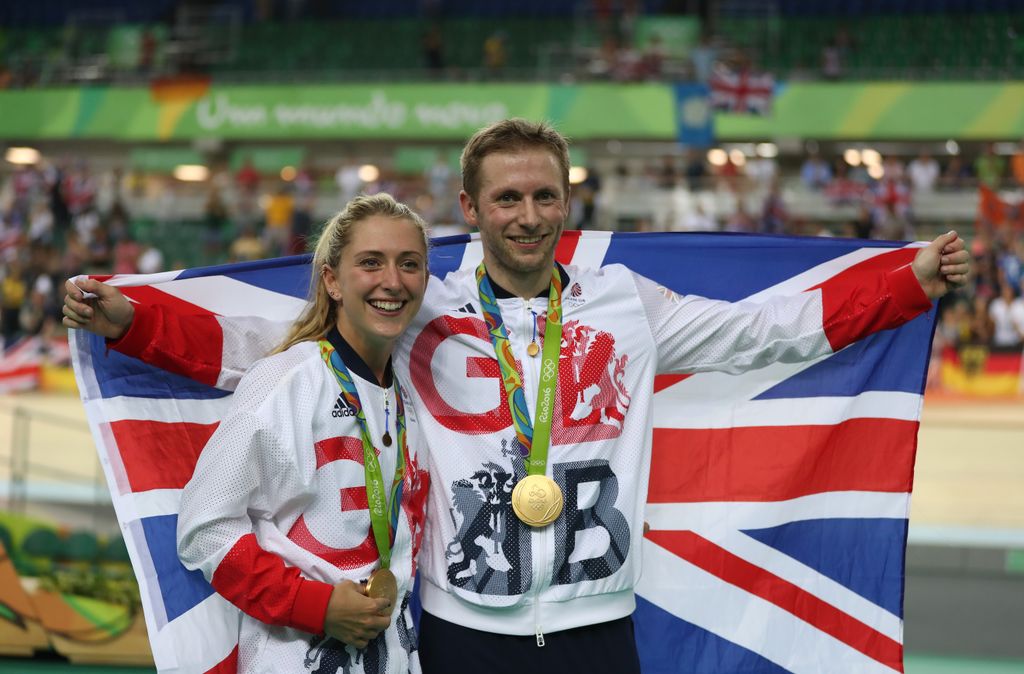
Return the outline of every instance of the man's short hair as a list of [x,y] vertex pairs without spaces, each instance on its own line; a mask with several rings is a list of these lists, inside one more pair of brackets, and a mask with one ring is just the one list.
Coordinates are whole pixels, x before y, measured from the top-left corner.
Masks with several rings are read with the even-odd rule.
[[569,147],[567,139],[546,122],[535,122],[519,118],[510,118],[492,124],[476,132],[468,141],[461,156],[461,164],[463,189],[475,202],[480,188],[480,165],[485,157],[496,152],[506,152],[537,148],[548,150],[554,156],[560,167],[563,181],[563,185],[568,195],[570,162],[569,155]]

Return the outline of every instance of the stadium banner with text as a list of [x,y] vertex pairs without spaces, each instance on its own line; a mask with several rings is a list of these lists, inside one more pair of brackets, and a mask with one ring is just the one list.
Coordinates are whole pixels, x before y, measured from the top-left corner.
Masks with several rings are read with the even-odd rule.
[[[610,138],[672,140],[678,136],[676,84],[443,84],[275,86],[222,86],[199,80],[163,82],[136,88],[97,87],[0,91],[0,136],[18,140],[90,138],[139,141],[172,141],[211,137],[230,139],[403,139],[460,140],[491,121],[510,116],[549,120],[576,140]],[[1014,138],[1024,136],[1024,83],[955,82],[951,83],[853,82],[784,84],[777,87],[771,114],[760,117],[720,112],[715,114],[716,137],[721,141],[767,138],[810,137],[825,139],[967,139]]]

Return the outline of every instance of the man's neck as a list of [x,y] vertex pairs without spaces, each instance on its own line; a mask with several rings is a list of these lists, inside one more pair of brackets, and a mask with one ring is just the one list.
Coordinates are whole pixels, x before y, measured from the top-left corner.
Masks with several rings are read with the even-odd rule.
[[527,300],[536,297],[544,292],[549,288],[551,280],[551,267],[535,272],[518,274],[509,272],[494,265],[488,266],[485,261],[485,268],[491,280],[513,296],[519,297]]

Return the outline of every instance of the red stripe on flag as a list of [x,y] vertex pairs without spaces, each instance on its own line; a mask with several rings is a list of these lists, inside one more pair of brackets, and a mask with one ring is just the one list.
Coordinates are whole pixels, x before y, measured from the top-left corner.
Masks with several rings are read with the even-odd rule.
[[238,646],[236,645],[229,655],[223,660],[205,673],[206,674],[236,674],[237,672]]
[[654,503],[718,501],[779,501],[822,492],[853,490],[860,491],[911,492],[918,422],[887,419],[852,419],[836,425],[760,427],[738,427],[722,429],[654,429],[653,447],[648,501]]
[[[364,451],[361,439],[350,437],[334,437],[317,442],[314,446],[318,469],[331,462],[342,460],[354,461],[362,465],[364,464]],[[379,449],[375,451],[379,457]]]
[[139,420],[112,421],[109,425],[116,442],[132,493],[156,489],[181,489],[190,480],[200,453],[218,424],[171,423]]
[[571,263],[580,239],[581,231],[577,230],[564,231],[557,245],[555,252],[555,257],[556,261],[564,265],[572,264]]
[[737,556],[691,531],[652,531],[645,536],[656,544],[713,575],[771,603],[875,660],[898,671],[903,672],[903,648],[901,644],[797,586]]
[[212,316],[217,315],[198,305],[193,304],[174,295],[148,285],[146,286],[132,286],[119,288],[126,296],[137,302],[148,305],[162,305],[177,315],[205,315]]

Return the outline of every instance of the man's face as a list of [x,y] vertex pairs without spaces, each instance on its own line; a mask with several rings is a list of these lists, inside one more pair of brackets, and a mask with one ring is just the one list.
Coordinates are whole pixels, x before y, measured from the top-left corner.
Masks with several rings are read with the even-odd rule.
[[460,195],[460,204],[467,223],[479,229],[488,271],[500,284],[505,285],[512,279],[518,280],[529,279],[541,273],[548,274],[553,264],[554,251],[568,214],[569,197],[557,159],[551,152],[541,148],[532,148],[523,150],[495,153],[485,156],[480,167],[480,189],[475,199],[463,191]]

